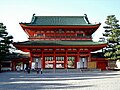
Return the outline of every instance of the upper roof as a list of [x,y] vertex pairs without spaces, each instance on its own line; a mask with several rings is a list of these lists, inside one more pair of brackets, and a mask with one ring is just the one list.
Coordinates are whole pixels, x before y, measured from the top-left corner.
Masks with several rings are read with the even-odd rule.
[[19,24],[24,24],[30,26],[72,26],[87,25],[94,25],[96,24],[91,24],[88,19],[86,13],[85,16],[35,16],[35,15],[34,13],[32,19],[30,23],[21,23]]

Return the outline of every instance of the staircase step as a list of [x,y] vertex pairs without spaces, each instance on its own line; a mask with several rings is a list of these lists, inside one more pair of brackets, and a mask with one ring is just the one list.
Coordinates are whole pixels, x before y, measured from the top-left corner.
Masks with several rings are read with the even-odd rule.
[[65,72],[76,73],[86,71],[102,71],[99,69],[45,69],[44,68],[43,73],[67,73]]

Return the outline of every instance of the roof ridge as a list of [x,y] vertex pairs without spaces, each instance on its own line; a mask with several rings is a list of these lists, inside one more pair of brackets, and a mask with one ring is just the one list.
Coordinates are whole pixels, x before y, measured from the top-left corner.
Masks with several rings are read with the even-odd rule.
[[86,17],[84,16],[70,16],[66,15],[68,16],[33,16],[36,17]]

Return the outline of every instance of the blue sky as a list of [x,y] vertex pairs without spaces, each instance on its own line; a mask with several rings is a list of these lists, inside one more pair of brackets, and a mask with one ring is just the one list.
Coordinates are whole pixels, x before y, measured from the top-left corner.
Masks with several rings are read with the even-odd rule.
[[104,32],[103,26],[107,16],[110,15],[115,15],[119,21],[120,19],[120,4],[119,6],[120,0],[1,0],[0,3],[0,22],[3,22],[7,27],[7,31],[14,37],[14,41],[23,41],[27,40],[28,37],[22,29],[19,24],[19,22],[30,22],[32,17],[33,12],[34,13],[38,16],[45,16],[43,15],[51,16],[49,15],[56,16],[77,16],[82,16],[85,14],[87,14],[89,19],[91,23],[96,23],[94,22],[100,23],[98,22],[102,23],[102,24],[98,30],[93,34],[93,40],[96,41],[101,37],[103,32]]

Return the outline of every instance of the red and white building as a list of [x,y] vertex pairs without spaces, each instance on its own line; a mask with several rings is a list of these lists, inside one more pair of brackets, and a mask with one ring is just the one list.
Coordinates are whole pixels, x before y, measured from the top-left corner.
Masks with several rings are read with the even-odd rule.
[[72,68],[76,69],[83,68],[96,68],[100,69],[105,70],[107,66],[107,60],[106,60],[103,58],[96,58],[92,57],[91,52],[93,52],[99,50],[103,48],[108,45],[106,43],[96,42],[92,41],[92,34],[98,29],[101,24],[100,23],[96,24],[91,24],[88,19],[87,16],[35,16],[34,14],[30,23],[20,23],[20,25],[28,36],[29,36],[29,41],[19,42],[14,43],[14,45],[16,48],[25,52],[29,52],[30,54],[29,66],[32,68],[53,69],[60,69],[58,68],[64,69],[68,69]]

